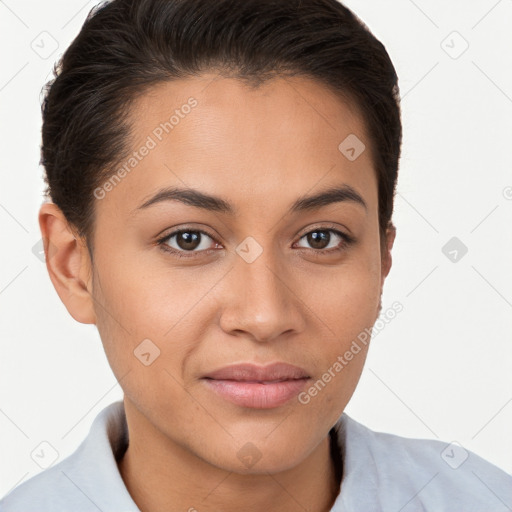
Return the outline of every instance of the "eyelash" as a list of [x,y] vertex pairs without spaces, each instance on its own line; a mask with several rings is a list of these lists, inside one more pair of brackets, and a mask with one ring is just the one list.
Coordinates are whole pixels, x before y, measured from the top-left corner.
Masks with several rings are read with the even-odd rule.
[[[220,244],[212,235],[202,229],[194,228],[181,228],[158,239],[156,243],[164,252],[169,253],[179,258],[193,258],[198,254],[211,252],[217,249],[210,249],[199,251],[189,251],[177,250],[169,247],[165,242],[175,236],[185,232],[191,232],[204,234],[213,240],[216,244]],[[355,238],[331,227],[318,227],[320,228],[315,228],[303,234],[299,239],[300,240],[307,236],[308,234],[319,231],[326,231],[331,232],[337,235],[342,239],[341,246],[336,248],[316,250],[318,249],[309,249],[316,255],[323,256],[321,255],[330,254],[342,251],[356,242]]]

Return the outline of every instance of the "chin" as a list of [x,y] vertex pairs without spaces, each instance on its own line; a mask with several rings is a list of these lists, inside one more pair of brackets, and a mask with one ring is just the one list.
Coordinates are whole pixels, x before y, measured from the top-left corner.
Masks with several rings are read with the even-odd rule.
[[215,465],[228,471],[242,475],[260,475],[277,474],[292,469],[301,463],[307,456],[308,454],[295,451],[288,451],[284,452],[280,450],[272,452],[271,450],[255,451],[253,446],[247,446],[241,461],[237,454],[233,457],[229,458],[223,457],[222,460],[217,460]]
[[301,436],[283,429],[281,433],[276,432],[280,427],[275,424],[269,428],[267,424],[263,430],[260,426],[258,434],[254,429],[246,429],[245,433],[238,432],[233,438],[227,439],[223,443],[213,438],[210,442],[212,458],[208,462],[227,471],[242,474],[269,474],[282,472],[292,468],[304,461],[317,445],[314,440],[305,433]]

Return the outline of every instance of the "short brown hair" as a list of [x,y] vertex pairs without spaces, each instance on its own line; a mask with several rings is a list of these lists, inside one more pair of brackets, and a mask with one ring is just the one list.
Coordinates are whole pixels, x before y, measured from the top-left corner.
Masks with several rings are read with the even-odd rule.
[[112,0],[92,9],[77,36],[54,68],[54,79],[46,84],[42,112],[43,116],[41,162],[46,172],[46,193],[63,212],[67,219],[87,241],[92,257],[91,236],[94,224],[94,189],[110,177],[128,151],[130,128],[127,121],[131,103],[151,85],[180,78],[194,77],[205,71],[219,71],[221,75],[245,79],[256,85],[279,74],[299,75],[312,78],[329,87],[345,99],[350,97],[362,114],[369,136],[378,182],[379,222],[381,238],[391,221],[401,147],[402,131],[397,74],[385,48],[350,10],[335,0]]

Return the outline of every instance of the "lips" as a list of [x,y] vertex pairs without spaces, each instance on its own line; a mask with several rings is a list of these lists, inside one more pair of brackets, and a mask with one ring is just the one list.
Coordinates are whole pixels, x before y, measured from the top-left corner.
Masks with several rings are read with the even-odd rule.
[[252,364],[242,364],[225,367],[207,374],[202,379],[209,389],[229,401],[239,406],[260,409],[267,409],[281,406],[290,400],[302,390],[310,377],[304,369],[287,363],[278,362],[267,366],[260,366]]
[[309,376],[304,369],[290,364],[278,362],[267,366],[260,366],[252,364],[242,364],[225,367],[205,375],[205,378],[209,378],[217,380],[252,381],[273,381],[309,378]]

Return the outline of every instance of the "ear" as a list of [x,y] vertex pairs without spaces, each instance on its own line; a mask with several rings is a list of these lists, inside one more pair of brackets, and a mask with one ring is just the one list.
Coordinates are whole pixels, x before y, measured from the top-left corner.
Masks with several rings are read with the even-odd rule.
[[93,305],[92,290],[92,265],[86,244],[71,227],[61,210],[52,202],[42,204],[39,213],[39,224],[42,236],[46,260],[46,266],[51,280],[61,300],[72,317],[79,322],[87,324],[96,324],[96,318]]
[[375,320],[375,322],[378,317],[382,309],[382,298],[383,288],[384,282],[391,268],[392,264],[392,257],[391,252],[394,242],[396,235],[396,229],[394,225],[390,222],[386,231],[385,240],[381,240],[381,280],[379,304],[378,305]]
[[396,235],[396,229],[394,225],[390,222],[386,231],[386,239],[382,245],[383,253],[381,256],[381,288],[383,287],[385,279],[389,273],[392,265],[392,255],[391,253]]

